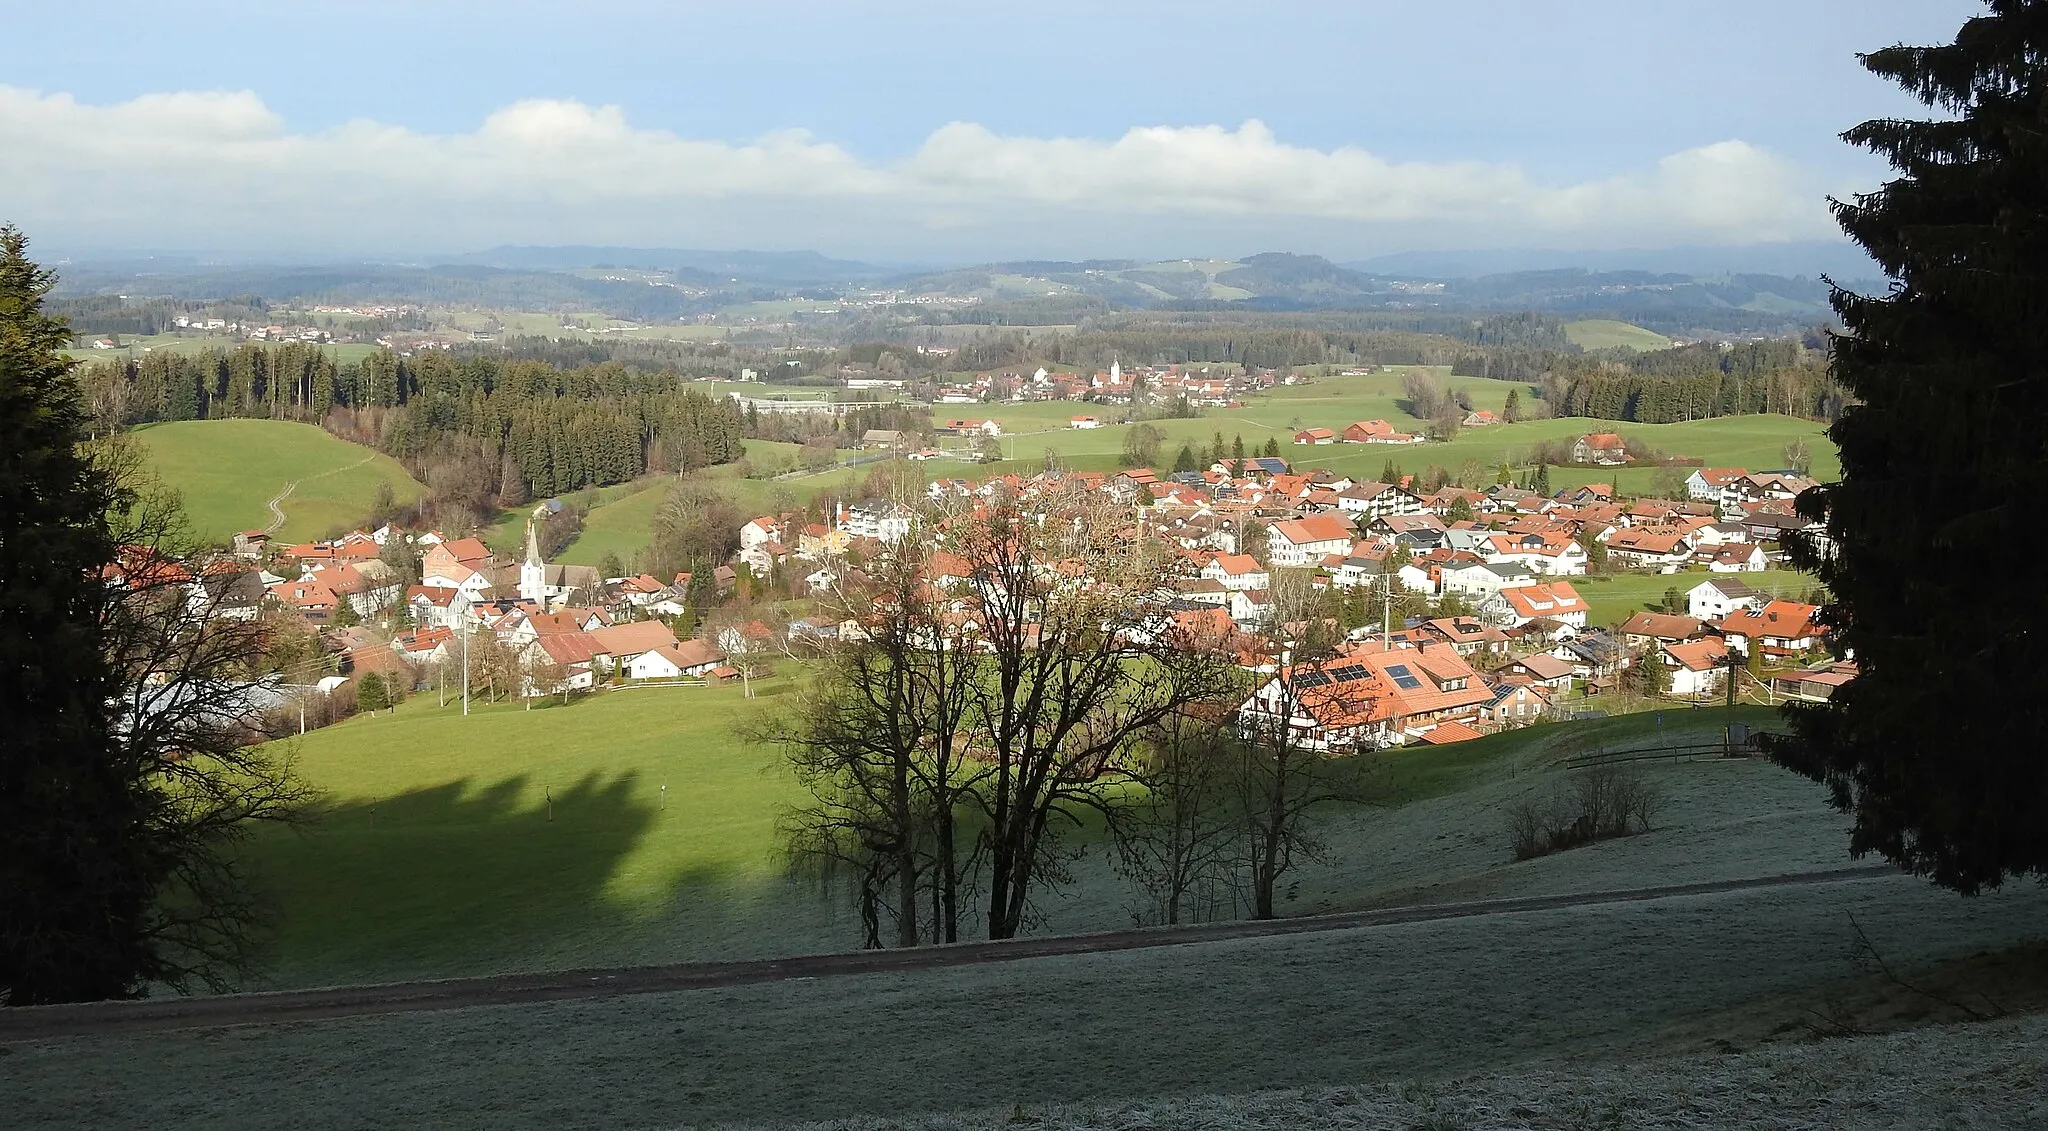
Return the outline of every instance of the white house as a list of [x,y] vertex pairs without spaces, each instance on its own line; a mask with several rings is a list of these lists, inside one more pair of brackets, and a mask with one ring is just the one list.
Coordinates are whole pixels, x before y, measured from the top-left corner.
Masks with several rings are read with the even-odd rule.
[[1422,514],[1424,506],[1420,498],[1398,486],[1375,482],[1357,483],[1336,494],[1338,508],[1347,514],[1367,516],[1374,519],[1386,516],[1408,516]]
[[1510,563],[1477,563],[1442,568],[1439,573],[1442,591],[1446,595],[1454,594],[1470,598],[1485,598],[1506,589],[1537,584],[1536,575],[1524,565]]
[[1070,427],[1076,429],[1093,429],[1101,427],[1101,421],[1093,416],[1075,416],[1070,419]]
[[865,537],[892,544],[909,535],[915,521],[915,512],[886,499],[875,499],[861,502],[846,508],[839,527],[852,537]]
[[1273,523],[1268,532],[1268,556],[1272,565],[1280,567],[1303,567],[1316,565],[1326,556],[1347,551],[1353,543],[1353,529],[1347,521],[1335,514],[1323,513],[1300,519]]
[[1752,609],[1761,606],[1768,598],[1740,582],[1724,579],[1714,579],[1702,582],[1687,591],[1688,615],[1701,620],[1720,621],[1736,609]]
[[655,648],[636,656],[625,665],[628,676],[635,680],[654,680],[704,676],[724,661],[725,657],[712,645],[703,640],[693,639]]
[[1490,623],[1513,628],[1540,619],[1551,620],[1578,629],[1586,626],[1589,606],[1567,581],[1552,582],[1505,588],[1483,599],[1478,606],[1479,616]]
[[1250,555],[1234,554],[1217,554],[1199,572],[1200,577],[1218,582],[1227,590],[1261,590],[1270,588],[1270,576],[1267,570],[1259,565]]
[[1702,639],[1681,643],[1660,644],[1659,657],[1670,675],[1670,692],[1675,696],[1695,696],[1716,694],[1725,684],[1728,648],[1720,638],[1708,637]]

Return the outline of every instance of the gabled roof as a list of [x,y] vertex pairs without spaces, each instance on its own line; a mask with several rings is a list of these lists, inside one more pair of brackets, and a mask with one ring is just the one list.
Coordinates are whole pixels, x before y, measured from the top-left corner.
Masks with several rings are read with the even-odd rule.
[[1318,514],[1306,518],[1275,523],[1271,528],[1271,533],[1292,545],[1298,546],[1327,541],[1343,541],[1348,543],[1352,537],[1352,525],[1341,518],[1331,514]]
[[1681,640],[1694,638],[1704,634],[1706,627],[1703,621],[1687,616],[1641,611],[1630,616],[1617,630],[1624,635],[1652,637],[1665,640]]

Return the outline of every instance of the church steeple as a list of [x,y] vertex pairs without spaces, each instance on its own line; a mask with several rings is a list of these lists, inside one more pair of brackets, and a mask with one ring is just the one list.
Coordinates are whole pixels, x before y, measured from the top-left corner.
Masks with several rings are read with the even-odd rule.
[[538,548],[536,523],[530,517],[526,527],[526,540],[524,564],[530,566],[538,566],[544,564]]
[[525,559],[520,568],[519,595],[523,599],[545,604],[550,595],[547,583],[547,567],[539,551],[536,523],[529,517],[526,532],[526,544]]

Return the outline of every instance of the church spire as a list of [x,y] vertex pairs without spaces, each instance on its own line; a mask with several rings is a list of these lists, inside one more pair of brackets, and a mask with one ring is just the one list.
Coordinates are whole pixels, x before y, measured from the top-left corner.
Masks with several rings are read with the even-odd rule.
[[537,528],[534,521],[530,516],[526,529],[525,564],[531,566],[539,566],[544,564],[539,551],[537,537]]

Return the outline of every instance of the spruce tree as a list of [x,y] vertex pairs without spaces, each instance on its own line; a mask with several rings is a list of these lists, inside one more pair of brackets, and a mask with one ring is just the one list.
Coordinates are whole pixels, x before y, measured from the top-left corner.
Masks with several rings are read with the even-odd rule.
[[1860,674],[1824,704],[1787,707],[1792,734],[1769,745],[1779,762],[1830,787],[1834,805],[1854,815],[1850,847],[1967,893],[2022,875],[2048,876],[2048,688],[2027,595],[1982,581],[1957,563],[2039,560],[2044,536],[2029,514],[2044,462],[2043,421],[2048,418],[2048,45],[2048,4],[2038,0],[1989,0],[1989,14],[1967,21],[1951,46],[1889,48],[1861,57],[1866,69],[1896,82],[1939,113],[1939,121],[1867,121],[1842,136],[1885,157],[1899,174],[1874,193],[1833,203],[1840,225],[1895,281],[1881,297],[1835,289],[1832,302],[1846,330],[1833,340],[1834,376],[1856,399],[1828,431],[1841,453],[1841,478],[1800,496],[1799,512],[1826,525],[1826,539],[1792,539],[1794,564],[1817,573],[1833,597],[1821,614],[1836,647],[1853,650]]
[[41,311],[54,277],[29,260],[21,232],[0,226],[0,702],[8,707],[7,738],[0,745],[0,1000],[17,1005],[127,996],[154,967],[147,930],[150,905],[171,864],[146,835],[152,798],[123,763],[108,704],[119,692],[99,614],[107,589],[100,570],[115,556],[106,516],[122,497],[113,477],[80,454],[87,422],[63,349],[70,343],[66,326]]

